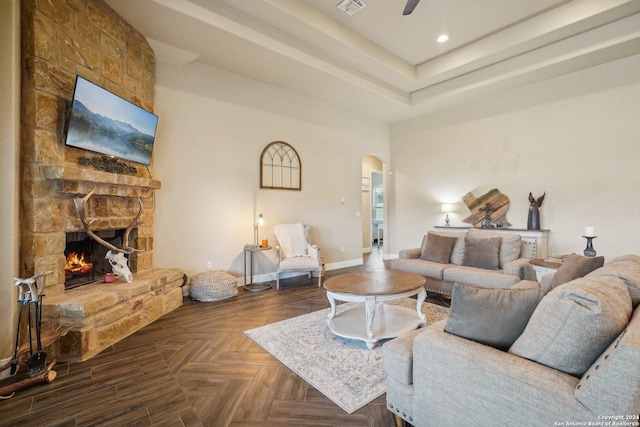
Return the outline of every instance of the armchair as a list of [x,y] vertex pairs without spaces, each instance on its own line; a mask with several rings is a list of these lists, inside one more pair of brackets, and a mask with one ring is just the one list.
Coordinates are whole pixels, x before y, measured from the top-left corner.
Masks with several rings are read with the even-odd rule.
[[322,262],[320,258],[320,250],[317,246],[310,243],[309,227],[299,223],[295,224],[279,224],[274,227],[274,233],[278,242],[276,249],[276,289],[279,290],[279,286],[280,274],[284,272],[307,272],[310,279],[313,271],[318,271],[318,287],[321,287],[322,273]]

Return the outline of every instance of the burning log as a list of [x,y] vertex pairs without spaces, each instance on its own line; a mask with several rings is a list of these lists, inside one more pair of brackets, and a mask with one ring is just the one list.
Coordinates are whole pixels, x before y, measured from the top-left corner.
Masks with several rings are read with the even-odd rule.
[[66,260],[65,273],[72,273],[74,274],[87,272],[91,270],[93,266],[93,264],[85,260],[85,254],[78,255],[78,253],[74,252],[70,252],[68,255]]

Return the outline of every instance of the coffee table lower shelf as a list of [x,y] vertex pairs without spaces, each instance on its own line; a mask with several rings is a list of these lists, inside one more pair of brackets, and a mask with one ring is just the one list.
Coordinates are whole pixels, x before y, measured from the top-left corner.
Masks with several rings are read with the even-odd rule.
[[355,307],[348,309],[332,318],[328,320],[329,329],[336,335],[344,338],[361,340],[364,341],[369,349],[373,349],[377,342],[384,339],[393,338],[410,331],[414,330],[424,323],[424,320],[418,317],[415,309],[389,304],[376,304],[375,311],[371,328],[371,336],[366,329],[367,317],[365,304],[360,304]]

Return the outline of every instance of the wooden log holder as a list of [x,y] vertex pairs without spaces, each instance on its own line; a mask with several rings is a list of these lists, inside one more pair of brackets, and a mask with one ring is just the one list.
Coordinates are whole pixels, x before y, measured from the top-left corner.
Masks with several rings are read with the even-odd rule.
[[[56,362],[54,358],[47,366],[44,372],[33,377],[28,377],[22,378],[17,374],[4,380],[0,381],[0,399],[9,399],[18,391],[25,389],[37,384],[52,382],[57,376],[56,371],[52,370]],[[41,339],[43,348],[48,346],[67,333],[69,329],[64,329],[60,327],[54,328],[52,327],[42,331]],[[19,346],[17,354],[18,358],[18,366],[26,366],[24,359],[29,352],[29,349],[35,347],[35,333],[33,330],[31,334],[33,341],[30,346],[27,333],[26,341]],[[7,370],[11,368],[11,360],[4,365],[0,367],[0,372]],[[27,373],[25,368],[24,372],[23,376]]]

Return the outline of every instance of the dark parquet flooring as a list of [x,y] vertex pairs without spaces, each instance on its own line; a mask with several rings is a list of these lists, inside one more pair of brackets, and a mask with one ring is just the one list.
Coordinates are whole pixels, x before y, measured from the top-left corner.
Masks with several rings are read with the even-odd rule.
[[[10,399],[0,401],[0,426],[231,426],[236,427],[339,426],[394,426],[393,417],[386,411],[385,394],[352,414],[348,414],[304,381],[243,334],[245,330],[329,307],[324,290],[303,276],[281,281],[281,291],[248,292],[240,289],[237,297],[214,303],[193,302],[188,296],[181,307],[85,362],[56,365],[54,369],[58,375],[52,383],[40,385],[19,392]],[[378,269],[386,267],[375,248],[372,255],[365,257],[365,266],[326,272],[326,277],[361,269]]]

